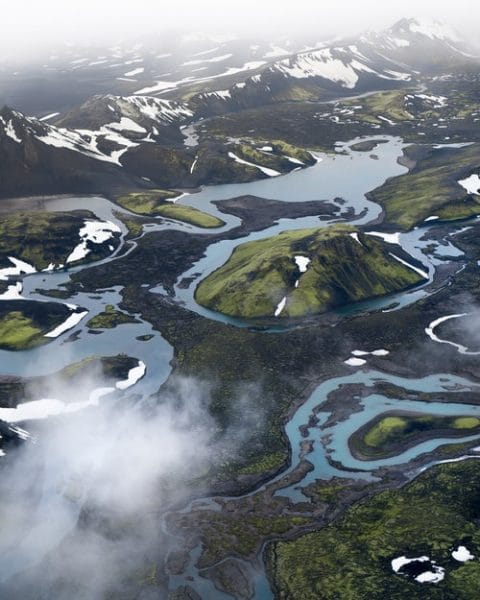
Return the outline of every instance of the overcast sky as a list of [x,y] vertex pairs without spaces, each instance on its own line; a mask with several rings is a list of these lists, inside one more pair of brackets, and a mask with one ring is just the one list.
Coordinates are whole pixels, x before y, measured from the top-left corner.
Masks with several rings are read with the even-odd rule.
[[266,38],[279,34],[318,33],[318,38],[354,33],[366,29],[376,29],[388,26],[403,16],[427,16],[449,23],[468,36],[480,37],[477,32],[480,18],[480,2],[476,0],[453,0],[448,2],[435,0],[278,0],[15,0],[11,2],[2,1],[0,51],[5,55],[29,50],[34,54],[40,47],[61,42],[85,43],[100,42],[109,43],[117,39],[181,27],[187,30],[223,30],[234,33],[263,32]]

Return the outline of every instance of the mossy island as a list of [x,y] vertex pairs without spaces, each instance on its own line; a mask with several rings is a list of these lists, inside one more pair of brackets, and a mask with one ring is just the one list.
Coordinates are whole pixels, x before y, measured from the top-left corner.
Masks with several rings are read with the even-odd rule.
[[196,289],[195,298],[200,305],[233,317],[250,318],[281,317],[300,317],[322,313],[338,307],[399,291],[421,283],[424,279],[420,273],[401,262],[391,251],[383,241],[363,233],[350,225],[338,224],[323,228],[286,231],[276,236],[243,244],[236,248],[226,263],[203,280]]

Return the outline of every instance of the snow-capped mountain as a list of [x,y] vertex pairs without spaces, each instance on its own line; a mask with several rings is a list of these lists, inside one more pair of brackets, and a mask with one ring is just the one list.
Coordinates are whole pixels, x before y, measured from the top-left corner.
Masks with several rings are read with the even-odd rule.
[[428,71],[435,70],[439,65],[443,68],[453,65],[463,64],[475,58],[469,51],[468,45],[461,39],[460,35],[451,28],[439,22],[422,19],[402,19],[385,31],[378,33],[368,33],[359,40],[366,45],[370,45],[378,55],[382,55],[394,62],[400,62],[412,70]]
[[2,196],[36,193],[52,193],[58,191],[98,191],[112,185],[131,185],[132,178],[122,172],[120,161],[122,155],[133,143],[114,130],[106,130],[102,139],[88,136],[76,131],[52,126],[5,107],[0,110],[0,179]]
[[238,108],[253,106],[257,103],[287,100],[308,100],[323,99],[380,89],[394,88],[417,80],[423,75],[431,74],[440,69],[450,68],[476,60],[470,53],[457,34],[440,23],[414,19],[403,19],[387,30],[380,32],[368,32],[358,38],[347,40],[328,46],[300,52],[274,61],[253,75],[241,78],[228,88],[219,88],[219,84],[209,92],[195,96],[193,103],[198,109],[208,111],[207,107],[213,103],[215,110],[226,106]]
[[[265,97],[296,100],[303,95],[287,88],[306,88],[306,98],[327,97],[382,85],[390,81],[393,87],[416,76],[417,72],[441,64],[456,64],[470,60],[468,49],[461,43],[459,36],[441,24],[412,19],[404,19],[383,32],[371,32],[350,40],[309,44],[302,40],[280,39],[262,40],[174,33],[104,48],[67,47],[54,50],[34,64],[18,65],[0,64],[0,104],[14,105],[24,112],[50,120],[71,110],[93,96],[152,96],[170,99],[181,99],[185,91],[195,94],[201,89],[207,91],[229,91],[237,107],[249,106]],[[222,106],[218,98],[198,99],[200,105],[213,103]],[[322,95],[317,92],[320,87],[325,88]]]
[[278,61],[269,67],[267,71],[276,72],[299,79],[317,77],[325,79],[348,89],[352,89],[360,85],[362,78],[369,76],[396,81],[409,80],[417,74],[420,69],[433,69],[440,63],[463,63],[468,59],[473,57],[464,51],[464,45],[457,34],[448,27],[434,21],[430,22],[416,19],[403,19],[387,30],[380,32],[368,32],[350,43],[339,44],[331,47],[300,53],[292,57]]
[[152,142],[167,144],[184,142],[179,127],[191,121],[194,115],[186,104],[147,96],[123,96],[106,95],[93,97],[78,108],[53,121],[56,126],[72,129],[84,137],[92,139],[107,139],[127,146],[131,143]]
[[123,118],[131,118],[141,125],[150,124],[159,127],[182,123],[190,119],[194,115],[184,103],[179,103],[148,96],[117,96],[108,94],[103,96],[95,96],[79,107],[71,111],[61,118],[53,121],[56,125],[64,125],[68,127],[84,126],[88,124],[92,128],[103,126],[106,122]]
[[67,112],[93,96],[110,94],[120,96],[164,94],[183,86],[203,83],[216,80],[223,81],[234,75],[242,73],[249,74],[279,57],[288,55],[306,47],[304,42],[281,39],[239,39],[226,35],[185,34],[181,32],[163,33],[156,36],[126,41],[110,47],[72,46],[54,48],[46,56],[42,55],[26,64],[14,64],[4,63],[0,55],[0,104],[14,105],[23,112],[41,117],[52,118],[58,114]]
[[[250,47],[250,55],[238,53],[234,63],[242,67],[228,67],[221,54],[232,41],[218,41],[217,46],[203,50],[205,40],[192,40],[187,53],[191,57],[189,68],[200,69],[197,64],[207,61],[216,69],[225,62],[219,74],[195,79],[185,78],[183,83],[170,81],[164,86],[161,80],[148,78],[149,86],[126,95],[98,94],[62,115],[56,113],[37,119],[7,108],[0,110],[0,186],[2,196],[34,193],[79,192],[98,192],[116,185],[123,188],[148,186],[193,187],[218,180],[218,176],[207,169],[207,162],[215,163],[218,173],[226,168],[225,181],[231,176],[231,164],[228,142],[205,138],[200,149],[186,142],[185,127],[203,117],[223,115],[246,108],[255,108],[276,103],[315,101],[356,95],[371,91],[414,86],[425,76],[444,74],[466,65],[478,64],[478,60],[470,54],[457,35],[438,23],[404,19],[381,33],[369,32],[359,37],[283,56],[285,48],[269,45],[270,51],[265,54],[265,47]],[[242,62],[248,58],[261,55],[263,60]],[[129,65],[137,65],[137,59],[128,58]],[[236,170],[234,177],[244,176]]]

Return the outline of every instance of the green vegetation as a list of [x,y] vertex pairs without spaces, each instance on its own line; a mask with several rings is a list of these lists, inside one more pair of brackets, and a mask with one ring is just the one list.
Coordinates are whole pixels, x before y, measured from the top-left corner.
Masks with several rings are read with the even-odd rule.
[[138,360],[123,354],[105,357],[91,356],[69,365],[52,375],[41,376],[30,378],[11,377],[5,378],[0,378],[0,407],[12,408],[23,402],[37,399],[43,397],[52,397],[58,385],[59,392],[67,386],[73,387],[77,385],[84,389],[88,389],[102,381],[106,385],[113,385],[118,381],[127,379],[129,370],[137,366]]
[[344,101],[345,106],[362,104],[362,107],[355,116],[366,122],[377,124],[382,124],[382,120],[377,117],[381,116],[393,121],[408,121],[414,119],[413,115],[407,110],[405,102],[405,90],[393,90],[369,95],[359,100]]
[[370,198],[381,205],[385,212],[385,223],[406,230],[410,229],[431,216],[438,216],[440,220],[457,220],[480,214],[480,196],[470,195],[458,184],[458,180],[466,177],[478,168],[480,157],[480,144],[474,144],[467,147],[438,150],[419,160],[416,166],[408,173],[390,179],[369,194]]
[[[419,283],[422,279],[417,273],[401,264],[389,255],[381,241],[362,234],[352,227],[345,225],[336,225],[327,228],[287,231],[274,237],[239,245],[226,263],[200,283],[195,294],[196,300],[202,305],[229,315],[248,318],[263,317],[273,317],[277,306],[284,297],[289,296],[284,310],[280,313],[282,317],[296,317],[323,312],[335,307],[390,293]],[[295,262],[295,256],[309,257],[311,261],[306,272],[301,274]],[[359,236],[359,241],[353,238],[352,234]]]
[[116,198],[116,202],[121,206],[126,209],[141,215],[156,215],[155,211],[157,207],[162,205],[169,200],[178,197],[179,193],[171,190],[164,190],[156,189],[156,190],[137,192],[133,192]]
[[[79,230],[84,224],[85,218],[95,218],[94,214],[88,211],[75,211],[71,213],[38,211],[40,212],[22,212],[3,215],[0,219],[0,256],[1,264],[9,265],[8,256],[20,259],[32,265],[38,270],[48,267],[50,263],[57,264],[65,264],[66,259],[73,249],[79,242]],[[95,260],[98,256],[98,252],[88,255],[88,260]]]
[[34,323],[32,319],[25,317],[20,311],[14,311],[0,319],[0,347],[4,349],[13,350],[22,350],[37,345],[41,338],[42,332]]
[[136,337],[137,340],[140,341],[147,342],[153,339],[154,335],[152,334],[144,334],[146,335],[141,335]]
[[207,228],[215,228],[223,226],[225,223],[220,219],[214,216],[189,206],[170,203],[156,209],[157,213],[165,218],[169,218],[181,221],[198,227]]
[[[365,503],[351,506],[341,519],[322,530],[304,535],[292,541],[279,542],[268,548],[268,563],[277,593],[276,597],[286,600],[402,600],[477,600],[480,587],[480,530],[477,525],[480,514],[480,463],[473,460],[434,467],[400,490],[391,490],[380,493]],[[412,557],[426,555],[446,569],[445,579],[437,584],[422,584],[393,573],[390,560],[401,555]],[[461,563],[451,559],[452,547],[464,543],[477,560]]]
[[472,416],[460,417],[440,417],[426,414],[418,415],[391,415],[381,416],[368,423],[353,434],[349,442],[353,451],[361,457],[384,457],[398,454],[407,445],[419,442],[427,436],[446,437],[463,436],[476,433],[480,428],[480,419]]
[[65,305],[56,303],[38,302],[23,300],[7,300],[0,302],[0,348],[10,350],[22,350],[34,347],[48,342],[52,340],[43,336],[63,322],[69,316],[70,311]]
[[[129,370],[138,364],[138,360],[125,354],[118,354],[118,355],[105,357],[91,356],[75,363],[69,365],[56,374],[56,378],[60,381],[68,381],[71,383],[83,377],[90,377],[100,372],[102,376],[108,379],[118,380],[126,377]],[[38,382],[42,379],[38,377]]]
[[202,539],[208,540],[199,562],[202,569],[217,562],[226,556],[237,555],[248,557],[256,553],[266,538],[270,536],[279,536],[284,535],[295,528],[310,524],[312,521],[311,517],[291,515],[271,515],[258,512],[250,512],[245,514],[240,521],[235,513],[207,511],[196,511],[189,514],[179,514],[175,519],[175,527],[185,531],[192,527],[197,533],[201,531]]
[[364,438],[365,444],[371,447],[379,447],[391,438],[389,437],[396,436],[396,434],[404,432],[407,426],[407,419],[403,417],[386,417],[381,420],[365,434]]
[[454,420],[453,427],[456,429],[472,429],[476,428],[480,426],[480,419],[476,417],[459,417]]
[[[264,152],[246,143],[236,144],[234,147],[234,153],[241,158],[245,160],[283,173],[290,171],[299,166],[288,159],[292,158],[307,165],[313,165],[315,161],[310,152],[281,140],[274,140],[271,142],[264,144],[272,148],[272,152]],[[259,142],[255,145],[259,146]]]
[[128,233],[126,237],[127,240],[134,239],[140,237],[143,231],[143,225],[145,220],[139,217],[131,217],[125,213],[118,212],[116,215],[118,219],[122,221],[127,228],[128,229]]
[[[147,216],[159,216],[174,219],[204,228],[213,228],[220,227],[225,224],[221,219],[199,210],[188,206],[176,204],[168,201],[168,198],[172,198],[179,195],[178,193],[164,190],[152,190],[154,191],[137,192],[118,197],[116,201],[119,205],[137,214]],[[129,225],[132,235],[136,235],[139,230],[135,227],[133,232]]]
[[292,170],[293,165],[288,159],[281,157],[269,152],[263,152],[247,144],[243,143],[241,144],[236,144],[232,149],[235,154],[242,159],[252,163],[258,165],[275,170],[279,172],[283,172]]
[[330,505],[330,508],[336,508],[345,500],[349,497],[354,489],[361,491],[365,489],[368,484],[363,480],[353,481],[335,477],[329,480],[316,480],[304,488],[304,494],[309,497],[315,505],[321,503]]
[[242,475],[257,474],[264,474],[268,472],[279,468],[285,461],[285,454],[281,451],[280,451],[264,455],[258,460],[243,467],[238,470],[238,474]]
[[228,140],[222,137],[220,141],[201,143],[198,148],[195,168],[192,174],[192,184],[197,185],[204,185],[206,184],[215,185],[227,183],[242,183],[257,180],[265,176],[255,167],[239,163],[227,155],[231,147]]
[[96,315],[88,321],[87,326],[92,329],[110,329],[122,324],[131,323],[138,323],[138,321],[133,317],[116,309],[113,305],[107,305],[104,311]]
[[272,141],[270,145],[273,147],[274,151],[295,159],[301,161],[307,165],[311,165],[315,163],[315,160],[309,152],[299,147],[281,140],[276,139]]

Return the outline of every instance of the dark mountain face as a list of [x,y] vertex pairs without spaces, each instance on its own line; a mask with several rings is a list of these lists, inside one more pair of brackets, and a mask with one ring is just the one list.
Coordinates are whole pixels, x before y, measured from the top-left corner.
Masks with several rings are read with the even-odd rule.
[[185,103],[176,102],[148,96],[123,96],[106,95],[104,96],[95,96],[80,106],[54,121],[56,126],[83,131],[96,132],[108,136],[109,131],[117,132],[134,142],[148,141],[166,145],[178,144],[182,145],[184,139],[180,132],[180,126],[188,124],[193,118],[194,114]]
[[0,112],[0,193],[2,197],[47,193],[68,192],[97,193],[119,185],[132,185],[131,177],[123,173],[113,150],[110,155],[101,151],[88,136],[82,136],[77,132],[53,127],[5,107]]

